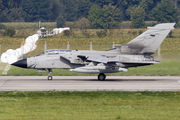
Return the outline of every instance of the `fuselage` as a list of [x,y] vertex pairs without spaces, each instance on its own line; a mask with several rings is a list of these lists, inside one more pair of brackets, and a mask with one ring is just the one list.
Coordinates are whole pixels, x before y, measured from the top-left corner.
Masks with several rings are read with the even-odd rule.
[[[107,51],[97,51],[79,50],[70,50],[56,49],[52,49],[41,53],[33,57],[30,57],[22,60],[18,63],[16,64],[19,64],[14,66],[17,66],[23,63],[23,68],[36,69],[74,69],[80,67],[87,66],[92,61],[86,61],[79,57],[78,56],[78,55],[97,56],[102,56],[106,58],[110,58],[114,60],[119,62],[113,63],[113,66],[117,66],[123,68],[134,67],[146,65],[149,65],[149,63],[139,63],[141,62],[150,61],[154,61],[154,59],[152,56],[142,55],[121,54],[115,49]],[[105,66],[109,64],[107,62],[107,64]]]

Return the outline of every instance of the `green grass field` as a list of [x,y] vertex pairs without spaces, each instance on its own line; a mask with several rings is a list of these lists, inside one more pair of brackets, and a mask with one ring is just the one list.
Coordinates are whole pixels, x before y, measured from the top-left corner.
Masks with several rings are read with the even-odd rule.
[[0,76],[4,70],[5,69],[7,64],[5,63],[0,62]]
[[36,92],[19,92],[16,91],[12,92],[0,92],[0,120],[176,120],[180,119],[180,91],[172,92],[122,92],[108,91],[98,92],[91,92],[87,91],[83,92],[64,92],[58,91]]

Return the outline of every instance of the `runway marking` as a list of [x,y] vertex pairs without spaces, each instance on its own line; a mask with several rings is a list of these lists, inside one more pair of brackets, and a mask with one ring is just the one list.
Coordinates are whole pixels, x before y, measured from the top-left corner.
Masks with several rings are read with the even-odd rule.
[[6,68],[5,69],[2,74],[7,75],[7,73],[11,67],[11,65],[7,64]]

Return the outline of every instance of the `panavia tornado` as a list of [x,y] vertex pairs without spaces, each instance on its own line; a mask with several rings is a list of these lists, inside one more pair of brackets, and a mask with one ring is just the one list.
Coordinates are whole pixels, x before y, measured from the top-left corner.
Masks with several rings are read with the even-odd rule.
[[128,71],[128,68],[133,67],[143,66],[155,64],[160,62],[154,60],[154,57],[150,55],[154,54],[169,33],[174,27],[175,23],[161,23],[163,24],[158,24],[153,27],[148,27],[148,30],[147,30],[143,33],[128,43],[123,45],[116,45],[116,47],[110,50],[105,51],[101,51],[79,50],[75,50],[55,49],[47,50],[33,57],[23,59],[11,64],[18,67],[31,69],[44,70],[42,71],[48,70],[49,74],[47,78],[48,80],[52,80],[52,75],[51,77],[52,69],[70,69],[70,71],[72,71],[84,73],[99,73],[98,77],[99,78],[97,79],[102,81],[106,79],[106,77],[105,73],[113,73],[117,72]]

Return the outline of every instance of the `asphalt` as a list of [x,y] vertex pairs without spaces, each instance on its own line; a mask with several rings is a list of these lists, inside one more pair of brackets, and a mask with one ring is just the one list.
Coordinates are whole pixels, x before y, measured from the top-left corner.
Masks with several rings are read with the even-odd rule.
[[52,90],[67,91],[105,91],[103,90],[110,91],[179,91],[180,89],[180,76],[107,76],[106,80],[104,81],[99,81],[97,80],[97,76],[53,76],[53,80],[52,81],[48,81],[46,76],[0,76],[0,91],[48,91]]

